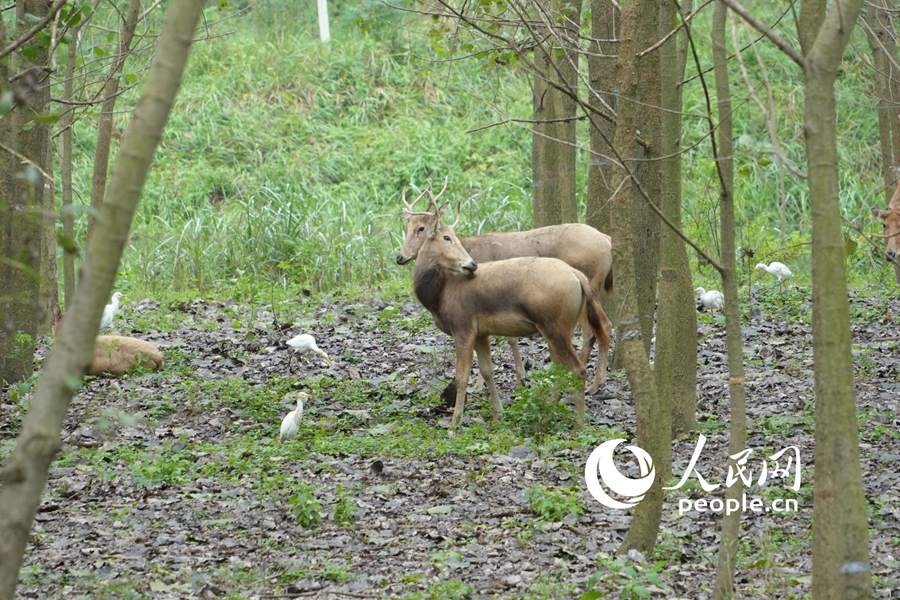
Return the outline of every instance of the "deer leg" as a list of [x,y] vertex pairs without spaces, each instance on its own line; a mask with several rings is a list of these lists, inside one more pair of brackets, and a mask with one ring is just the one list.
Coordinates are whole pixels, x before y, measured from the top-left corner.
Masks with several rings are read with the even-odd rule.
[[502,410],[502,405],[500,401],[493,374],[493,368],[490,351],[490,338],[486,336],[476,338],[474,347],[478,357],[478,364],[480,372],[486,383],[488,388],[491,400],[493,416],[495,420],[499,420]]
[[583,343],[580,355],[581,360],[586,366],[589,362],[590,358],[596,338],[594,336],[587,317],[586,312],[582,314],[581,324],[582,326]]
[[576,421],[579,426],[584,424],[585,404],[585,392],[584,381],[587,376],[587,369],[581,361],[571,342],[573,331],[566,337],[560,336],[549,336],[542,333],[550,349],[552,363],[564,365],[574,371],[581,381],[579,388],[575,398]]
[[526,375],[519,348],[518,343],[518,338],[508,338],[508,342],[513,354],[516,372],[516,380],[517,386],[524,387]]
[[[455,343],[457,359],[456,371],[455,378],[456,376],[457,390],[456,401],[450,427],[452,429],[459,423],[462,417],[465,405],[466,388],[468,384],[472,363],[474,340],[472,335],[467,335],[457,334],[455,337]],[[490,359],[488,355],[488,363]]]
[[[605,383],[607,378],[608,356],[610,345],[608,344],[604,346],[598,344],[598,358],[594,378],[588,390],[591,394],[595,393],[601,384]],[[612,340],[612,322],[604,312],[600,314],[602,328],[607,334],[608,339]]]

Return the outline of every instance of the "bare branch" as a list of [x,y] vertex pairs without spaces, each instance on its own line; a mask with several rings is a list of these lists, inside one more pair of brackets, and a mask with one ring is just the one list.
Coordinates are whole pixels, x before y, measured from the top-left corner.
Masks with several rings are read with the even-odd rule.
[[739,4],[734,0],[720,0],[776,45],[780,49],[784,52],[797,64],[805,70],[805,60],[787,41],[782,38],[745,8]]
[[702,9],[715,0],[706,0],[704,3],[686,17],[676,27],[657,42],[657,43],[636,55],[639,59],[651,53],[663,45],[685,25],[685,22],[690,21]]
[[0,59],[15,51],[32,38],[52,20],[60,9],[65,5],[68,0],[58,0],[46,15],[29,30],[0,52]]

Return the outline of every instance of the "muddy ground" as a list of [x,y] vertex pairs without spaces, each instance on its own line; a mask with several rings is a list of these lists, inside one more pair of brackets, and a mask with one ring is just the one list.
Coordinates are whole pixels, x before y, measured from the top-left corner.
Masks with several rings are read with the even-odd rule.
[[[602,507],[585,489],[583,464],[594,447],[618,434],[633,440],[635,416],[624,372],[614,370],[600,393],[587,399],[588,425],[581,433],[563,429],[538,439],[490,422],[489,404],[482,393],[470,394],[465,423],[452,439],[445,433],[448,417],[437,395],[453,371],[450,344],[413,300],[374,292],[368,297],[307,297],[253,309],[231,302],[134,303],[116,320],[115,331],[154,341],[164,350],[168,365],[160,372],[90,380],[74,400],[62,435],[63,445],[36,520],[19,590],[21,598],[578,598],[590,585],[618,596],[637,583],[654,597],[709,598],[719,537],[719,516],[695,510],[679,515],[679,499],[714,499],[698,487],[696,478],[667,497],[658,548],[647,558],[637,555],[616,564],[613,554],[629,527],[630,512]],[[810,597],[813,470],[813,363],[808,300],[797,290],[793,306],[761,303],[758,316],[744,321],[751,469],[779,448],[798,446],[802,464],[802,487],[796,494],[781,480],[747,491],[768,503],[777,498],[797,499],[797,513],[745,513],[737,578],[739,598]],[[864,488],[869,504],[871,564],[878,598],[900,598],[900,353],[898,349],[900,299],[853,299],[853,341]],[[698,421],[707,442],[696,469],[711,483],[724,483],[728,409],[724,328],[706,316],[701,319]],[[278,427],[299,389],[311,392],[300,437],[279,446]],[[0,456],[8,456],[24,410],[5,392],[0,409]],[[299,332],[312,332],[335,364],[308,357],[291,360],[283,341]],[[508,404],[515,379],[508,347],[494,342],[500,394]],[[556,519],[535,509],[528,493],[540,484],[558,492]],[[673,444],[675,477],[682,475],[698,440],[695,435]],[[532,372],[545,363],[546,352],[538,340],[526,340],[522,351]],[[665,561],[658,584],[648,572],[659,559]]]

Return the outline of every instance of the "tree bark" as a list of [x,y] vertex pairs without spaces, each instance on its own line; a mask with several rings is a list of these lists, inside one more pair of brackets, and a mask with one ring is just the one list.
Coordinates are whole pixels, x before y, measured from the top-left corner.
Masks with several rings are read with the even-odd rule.
[[549,6],[545,13],[551,24],[544,28],[548,37],[534,52],[536,68],[533,89],[533,106],[534,130],[532,144],[532,164],[534,227],[540,227],[567,222],[578,222],[575,183],[576,161],[576,104],[574,100],[548,83],[552,81],[572,90],[577,90],[576,66],[578,62],[578,55],[567,41],[577,39],[580,28],[581,0],[566,2],[559,0],[549,0]]
[[143,94],[133,113],[133,118],[124,135],[94,238],[88,248],[83,277],[55,344],[52,348],[16,445],[0,475],[3,485],[0,491],[0,504],[6,508],[0,516],[0,600],[13,599],[19,570],[41,494],[46,484],[49,467],[59,447],[59,436],[68,406],[93,356],[93,347],[103,309],[110,294],[135,209],[154,153],[178,89],[198,18],[203,6],[203,0],[173,0],[167,9],[164,27]]
[[[651,199],[659,198],[662,192],[660,159],[662,155],[661,148],[661,115],[660,56],[655,52],[636,62],[636,67],[642,72],[639,76],[642,82],[637,91],[635,134],[639,140],[639,147],[642,151],[642,159],[634,165],[634,172]],[[636,239],[642,240],[640,244],[634,248],[637,283],[637,297],[641,320],[642,334],[646,354],[650,354],[654,332],[660,259],[661,239],[660,218],[641,201],[632,214],[632,225]],[[641,17],[637,34],[643,49],[654,45],[660,38],[660,21],[659,0],[647,4]]]
[[[611,224],[609,202],[615,189],[612,185],[616,169],[607,140],[613,140],[615,133],[615,123],[616,97],[613,91],[616,86],[616,66],[620,18],[619,10],[611,0],[591,0],[591,29],[594,40],[590,46],[591,54],[587,56],[588,75],[591,88],[587,101],[594,110],[608,114],[610,119],[595,119],[594,123],[598,125],[602,132],[593,125],[590,129],[590,140],[591,154],[589,158],[585,222],[599,231],[609,232]],[[616,308],[612,295],[604,294],[601,300],[605,312],[615,322]]]
[[[74,121],[74,110],[67,109],[61,121],[62,132],[60,136],[61,154],[60,164],[63,206],[61,211],[63,226],[63,240],[64,244],[63,265],[64,300],[66,308],[73,302],[75,287],[75,273],[74,264],[76,243],[74,237],[73,190],[73,150],[72,129]],[[66,65],[64,73],[64,83],[63,100],[70,103],[74,96],[74,76],[78,47],[80,43],[80,34],[81,22],[71,33],[72,39],[68,46]]]
[[[728,357],[730,422],[729,443],[729,455],[736,458],[746,447],[745,377],[743,363],[743,342],[740,317],[736,263],[732,107],[727,63],[728,55],[725,39],[725,31],[728,9],[722,1],[715,3],[712,27],[712,43],[718,119],[717,169],[720,176],[720,224],[722,279],[722,287],[725,298],[726,344]],[[722,516],[722,527],[714,592],[714,599],[724,600],[733,596],[735,564],[740,536],[741,510]],[[725,492],[726,505],[732,500],[740,502],[744,491],[742,479],[738,478]],[[737,471],[737,460],[733,457],[729,466]]]
[[896,34],[891,15],[891,7],[887,0],[873,0],[869,5],[866,16],[867,35],[873,59],[875,82],[875,94],[878,99],[877,107],[879,120],[880,140],[882,155],[882,174],[884,182],[885,206],[890,202],[898,175],[892,168],[900,165],[900,71],[897,67],[898,63],[895,38]]
[[[689,260],[685,242],[667,227],[663,227],[659,279],[657,339],[654,369],[661,404],[671,406],[672,434],[676,436],[688,433],[695,428],[698,347],[696,334],[697,320]],[[681,226],[681,122],[682,96],[680,84],[683,77],[685,52],[679,52],[678,42],[687,37],[682,33],[663,44],[660,50],[661,118],[661,147],[664,158],[662,162],[660,204],[663,211],[674,224]],[[668,34],[676,25],[677,6],[673,0],[663,0],[660,5],[660,36]],[[691,12],[691,2],[683,2],[682,15]]]
[[44,170],[50,176],[44,179],[44,190],[42,201],[41,274],[39,297],[37,332],[39,336],[47,335],[52,329],[57,311],[59,298],[58,271],[56,255],[56,228],[55,185],[53,159],[53,140],[48,130],[45,140],[46,145]]
[[[101,106],[98,129],[97,145],[95,149],[91,195],[91,206],[95,213],[99,212],[106,190],[108,166],[114,121],[114,110],[118,96],[120,72],[129,53],[130,47],[141,10],[141,0],[130,0],[128,13],[122,25],[117,52],[109,71],[103,93],[104,101]],[[88,244],[93,234],[96,224],[96,220],[92,215],[88,223],[87,238]]]
[[[624,170],[618,170],[614,189],[620,190],[611,201],[613,256],[618,281],[616,296],[619,307],[617,318],[617,354],[621,354],[636,407],[637,423],[637,444],[649,453],[658,469],[671,468],[670,421],[664,417],[665,409],[660,404],[655,381],[645,345],[643,320],[652,317],[639,309],[636,249],[649,241],[638,235],[633,226],[632,214],[649,210],[635,183]],[[619,95],[617,124],[614,144],[625,163],[633,172],[638,161],[646,157],[646,152],[638,133],[642,126],[639,120],[640,112],[634,99],[644,98],[640,91],[642,87],[658,87],[659,57],[653,53],[640,58],[636,55],[651,45],[658,32],[659,14],[656,3],[649,0],[634,0],[623,7],[621,39],[617,70]],[[646,553],[654,547],[659,528],[663,501],[662,478],[657,475],[653,485],[635,509],[631,526],[618,552],[623,553],[634,548]]]
[[[30,39],[22,48],[38,47],[37,55],[30,59],[21,51],[13,53],[13,74],[0,66],[0,74],[6,82],[12,74],[19,75],[12,88],[16,106],[10,115],[7,135],[2,138],[9,148],[0,150],[7,155],[5,163],[0,168],[0,176],[5,184],[6,210],[3,256],[10,261],[3,264],[2,327],[0,331],[0,381],[12,382],[28,378],[33,372],[35,341],[38,335],[39,303],[43,229],[41,216],[49,127],[36,122],[31,128],[25,127],[36,115],[45,111],[49,98],[46,70],[48,50],[40,47],[38,39]],[[30,29],[31,19],[39,20],[50,10],[49,0],[19,0],[16,11],[16,22],[20,24],[18,35]]]
[[827,10],[824,0],[801,4],[801,38],[804,42],[806,91],[804,119],[812,220],[813,332],[814,369],[816,394],[815,468],[813,528],[813,596],[816,600],[869,598],[872,594],[869,561],[866,502],[861,481],[845,261],[840,215],[834,84],[842,53],[858,16],[863,0],[834,0]]

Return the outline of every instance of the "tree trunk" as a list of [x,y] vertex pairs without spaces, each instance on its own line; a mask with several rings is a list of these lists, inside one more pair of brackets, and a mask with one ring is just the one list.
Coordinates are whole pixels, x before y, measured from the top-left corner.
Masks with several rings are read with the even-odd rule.
[[873,57],[875,84],[875,94],[878,99],[877,105],[880,129],[880,141],[882,153],[882,174],[884,182],[885,204],[888,204],[896,186],[897,174],[891,169],[900,165],[900,72],[897,68],[897,59],[895,31],[891,17],[890,7],[887,0],[873,0],[869,5],[866,16],[867,35]]
[[162,33],[144,91],[123,138],[93,242],[89,248],[84,267],[84,275],[50,354],[16,445],[1,474],[0,504],[6,508],[0,515],[0,599],[13,599],[19,570],[41,494],[46,484],[49,467],[59,447],[59,436],[68,406],[93,356],[93,345],[104,306],[110,294],[135,209],[154,153],[178,89],[197,21],[204,2],[200,0],[174,0],[169,4]]
[[[729,445],[730,467],[738,471],[737,459],[746,446],[745,377],[743,363],[743,344],[739,305],[735,241],[732,107],[727,63],[728,55],[725,39],[725,32],[728,10],[722,1],[715,3],[712,27],[712,42],[718,118],[718,146],[717,167],[720,178],[720,224],[722,279],[722,289],[725,297],[726,343],[728,357],[730,422]],[[740,533],[742,511],[733,511],[722,516],[722,527],[714,592],[714,599],[725,600],[734,594],[734,573]],[[726,506],[732,501],[740,502],[744,491],[742,480],[738,477],[734,484],[725,489]]]
[[580,29],[581,1],[567,2],[560,0],[550,0],[546,16],[554,26],[545,23],[546,41],[535,49],[535,72],[533,90],[533,107],[534,129],[532,145],[532,160],[534,227],[578,221],[575,190],[576,152],[576,132],[575,128],[576,104],[574,100],[548,83],[553,82],[572,90],[577,90],[576,66],[578,62],[578,55],[566,40],[576,40]]
[[839,204],[839,187],[836,140],[836,113],[833,87],[842,53],[858,16],[863,0],[834,0],[827,11],[825,0],[801,4],[800,33],[804,41],[806,88],[804,127],[807,153],[812,223],[813,331],[814,369],[816,392],[814,511],[813,522],[813,597],[818,600],[870,598],[871,590],[865,498],[861,481],[845,261]]
[[[61,177],[63,206],[61,211],[63,226],[63,263],[64,301],[67,309],[74,299],[75,283],[75,273],[74,262],[77,245],[74,238],[73,192],[73,151],[72,130],[74,119],[74,113],[69,107],[61,120],[62,133],[60,137],[61,153],[60,165]],[[74,96],[74,73],[80,39],[81,22],[71,33],[72,39],[68,46],[66,65],[64,73],[64,83],[63,100],[70,103]]]
[[[670,406],[672,415],[672,434],[677,436],[692,431],[695,426],[697,376],[697,320],[689,260],[684,240],[665,226],[662,230],[662,248],[660,260],[658,317],[656,353],[654,369],[661,404]],[[679,53],[678,40],[687,38],[682,32],[678,38],[673,37],[660,48],[660,76],[662,109],[661,130],[661,150],[666,158],[662,161],[660,202],[662,210],[674,224],[681,226],[681,121],[682,97],[680,84],[684,71],[684,53]],[[660,36],[668,34],[676,25],[677,6],[672,0],[664,0],[660,5]],[[691,2],[684,2],[681,13],[686,14],[691,11]]]
[[52,136],[47,133],[45,154],[46,160],[43,168],[49,177],[45,178],[42,204],[41,280],[40,284],[37,333],[40,337],[51,332],[59,303],[58,270],[56,256],[56,224],[55,187],[53,157],[53,143]]
[[[8,146],[6,162],[0,166],[0,176],[5,184],[2,195],[7,199],[3,255],[13,263],[4,263],[2,270],[4,286],[3,291],[2,327],[0,331],[0,381],[12,382],[28,378],[33,372],[35,341],[38,335],[41,262],[43,226],[41,216],[49,126],[36,123],[27,129],[35,114],[45,112],[49,98],[46,66],[49,50],[41,47],[36,39],[31,39],[22,48],[40,48],[32,60],[20,51],[12,54],[13,73],[0,66],[0,74],[6,82],[11,74],[18,77],[11,87],[16,105],[9,117],[3,120],[9,122],[7,135],[2,138]],[[50,3],[46,0],[19,0],[16,11],[16,20],[20,25],[17,35],[24,34],[35,20],[39,20],[49,11]]]
[[[647,328],[642,323],[649,316],[639,308],[636,249],[649,242],[634,231],[632,216],[635,212],[649,212],[648,208],[635,183],[624,170],[619,170],[614,189],[620,189],[611,202],[613,253],[618,282],[616,295],[619,312],[617,316],[617,351],[622,357],[636,407],[637,423],[637,444],[649,453],[658,470],[669,469],[671,464],[671,425],[660,403],[642,332]],[[640,90],[659,86],[659,57],[653,53],[640,58],[635,55],[652,44],[658,33],[659,15],[656,2],[634,0],[623,7],[622,32],[618,63],[618,116],[614,144],[627,167],[633,172],[638,161],[647,155],[638,132],[642,127],[635,99],[644,98]],[[662,478],[657,475],[653,485],[635,509],[630,529],[618,551],[622,553],[634,548],[646,553],[654,547],[659,528],[663,501]]]
[[[607,140],[613,140],[615,133],[616,96],[613,91],[616,86],[616,58],[618,43],[620,16],[618,8],[609,0],[591,0],[591,29],[594,40],[590,46],[591,54],[587,56],[588,75],[591,88],[587,101],[594,110],[609,115],[609,119],[595,118],[594,122],[602,130],[602,134],[594,125],[590,129],[591,158],[589,158],[585,222],[600,231],[609,233],[611,221],[610,217],[609,202],[615,189],[612,185],[616,168],[611,158]],[[605,294],[601,299],[604,310],[615,323],[616,307],[611,295]]]
[[[640,160],[633,167],[638,179],[651,199],[658,199],[662,192],[660,159],[662,155],[661,148],[661,115],[660,56],[656,51],[636,62],[637,68],[643,73],[639,75],[642,82],[637,91],[635,134],[639,139],[639,147],[643,152]],[[661,244],[660,218],[640,200],[638,208],[632,212],[632,225],[636,239],[642,242],[634,248],[637,283],[637,298],[641,319],[642,335],[646,353],[650,354],[654,331]],[[641,17],[638,35],[643,49],[654,45],[660,38],[660,19],[659,1],[647,4]]]
[[[101,107],[93,170],[91,197],[91,208],[97,213],[102,204],[106,188],[108,167],[114,120],[114,109],[118,95],[120,72],[129,53],[130,47],[141,9],[141,0],[130,0],[129,10],[121,29],[117,52],[109,71],[103,94],[104,100]],[[87,243],[89,243],[96,225],[96,219],[92,216],[88,221]]]

